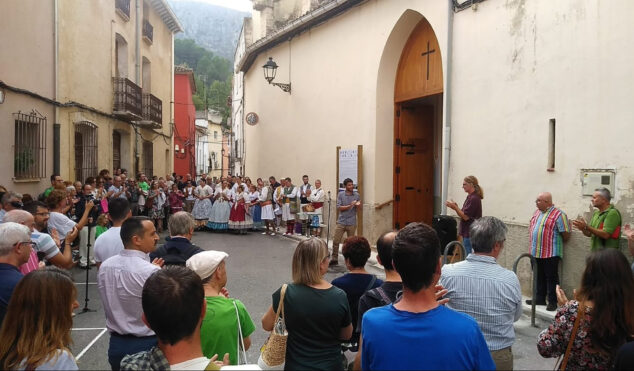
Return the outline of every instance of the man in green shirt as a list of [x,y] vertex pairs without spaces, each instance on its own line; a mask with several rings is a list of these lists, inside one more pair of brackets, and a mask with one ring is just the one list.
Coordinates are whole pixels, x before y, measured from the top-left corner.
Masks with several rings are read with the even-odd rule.
[[611,198],[610,191],[606,188],[599,188],[593,193],[592,200],[592,205],[598,209],[594,213],[589,225],[582,219],[574,220],[573,225],[580,230],[586,236],[591,237],[591,251],[596,251],[605,248],[619,248],[619,244],[622,221],[620,213],[610,202]]
[[62,177],[61,176],[57,174],[53,174],[50,178],[51,183],[51,187],[47,188],[44,192],[43,194],[45,198],[49,196],[53,189],[57,186],[63,185],[64,182]]
[[244,353],[248,350],[251,344],[250,335],[255,331],[255,326],[245,306],[240,300],[229,298],[225,286],[227,282],[227,276],[225,260],[228,256],[225,252],[212,250],[200,252],[187,259],[186,266],[197,274],[202,280],[206,304],[206,313],[201,326],[200,338],[203,354],[207,357],[211,357],[215,354],[229,354],[230,364],[236,366],[239,362],[240,349],[244,343]]

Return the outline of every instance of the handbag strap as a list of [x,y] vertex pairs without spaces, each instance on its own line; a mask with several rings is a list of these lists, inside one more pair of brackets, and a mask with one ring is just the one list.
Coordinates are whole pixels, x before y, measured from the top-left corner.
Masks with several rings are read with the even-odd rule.
[[284,310],[284,301],[285,295],[288,285],[289,284],[283,284],[282,288],[281,289],[280,300],[278,306],[274,323],[277,323],[280,317],[280,313],[282,314],[281,318],[285,319]]
[[585,302],[580,302],[582,303],[578,303],[577,314],[571,334],[569,342],[561,364],[558,370],[565,370],[567,365],[568,360],[570,355],[572,346],[577,333],[578,328],[580,324],[580,318],[585,315]]
[[365,288],[364,293],[369,290],[372,289],[373,285],[375,284],[376,280],[377,279],[375,275],[372,275],[372,277],[367,287]]
[[[243,362],[242,364],[248,364],[247,356],[245,348],[240,319],[240,317],[236,302],[237,301],[233,300],[233,304],[236,312],[236,315],[238,327],[238,363]],[[241,354],[242,355],[242,359],[240,359]]]

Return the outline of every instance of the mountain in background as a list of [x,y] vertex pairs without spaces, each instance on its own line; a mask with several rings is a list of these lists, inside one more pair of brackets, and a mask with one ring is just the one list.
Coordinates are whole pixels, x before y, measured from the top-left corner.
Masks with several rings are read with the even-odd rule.
[[249,13],[205,3],[193,1],[184,1],[168,0],[169,5],[174,11],[185,31],[176,35],[177,39],[192,39],[199,45],[211,51],[216,55],[220,56],[232,61],[244,18],[250,16]]

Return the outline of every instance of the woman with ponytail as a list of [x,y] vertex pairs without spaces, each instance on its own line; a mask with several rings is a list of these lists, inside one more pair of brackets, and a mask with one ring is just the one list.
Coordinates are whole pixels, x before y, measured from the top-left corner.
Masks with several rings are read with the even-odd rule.
[[482,217],[482,208],[481,201],[483,198],[483,191],[478,182],[478,179],[474,176],[466,176],[463,181],[462,186],[464,190],[468,195],[461,210],[458,206],[457,203],[452,200],[446,202],[446,206],[454,210],[460,218],[459,231],[459,236],[461,236],[467,255],[471,253],[472,249],[470,241],[469,229],[474,220]]

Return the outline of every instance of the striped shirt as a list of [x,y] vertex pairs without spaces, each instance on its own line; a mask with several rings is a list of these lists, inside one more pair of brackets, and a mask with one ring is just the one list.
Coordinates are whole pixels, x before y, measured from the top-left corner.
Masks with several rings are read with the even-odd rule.
[[552,206],[544,212],[536,210],[530,221],[530,252],[534,257],[539,258],[563,257],[563,239],[561,233],[571,231],[570,221],[565,213],[556,207]]
[[19,267],[20,272],[25,275],[39,268],[39,260],[37,254],[39,251],[43,254],[45,259],[48,260],[61,253],[56,244],[50,235],[36,231],[31,233],[31,241],[36,243],[35,247],[31,251],[30,257],[28,261]]
[[519,281],[516,275],[511,271],[500,266],[494,257],[477,254],[469,254],[464,262],[444,265],[439,283],[449,290],[445,298],[449,299],[448,307],[471,316],[478,322],[490,351],[500,350],[509,347],[514,343],[515,337],[513,323],[519,319],[522,313],[521,292]]

